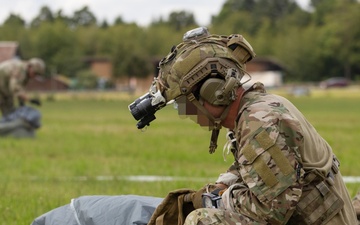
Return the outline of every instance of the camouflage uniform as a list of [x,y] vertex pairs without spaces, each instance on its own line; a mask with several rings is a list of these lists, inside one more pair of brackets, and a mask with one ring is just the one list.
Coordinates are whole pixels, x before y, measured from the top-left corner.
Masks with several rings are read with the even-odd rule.
[[[314,169],[322,176],[326,178],[333,167],[333,153],[331,148],[328,144],[296,108],[296,107],[283,97],[265,93],[262,84],[258,83],[249,88],[243,96],[240,103],[239,112],[234,132],[236,137],[238,148],[231,150],[236,160],[226,173],[221,174],[217,182],[230,186],[222,197],[225,209],[210,209],[206,208],[198,209],[189,214],[184,225],[207,224],[305,224],[296,222],[293,217],[297,212],[299,202],[308,186],[307,179],[307,174]],[[355,213],[348,193],[339,171],[332,178],[332,185],[326,185],[327,188],[332,190],[342,197],[333,204],[344,204],[340,211],[336,211],[331,219],[322,224],[345,224],[350,225],[357,224]],[[313,221],[308,224],[321,224]]]
[[359,225],[360,225],[360,192],[353,198],[352,202],[356,212],[358,221],[359,221]]
[[[356,224],[355,213],[348,193],[338,169],[338,163],[331,148],[297,109],[288,101],[282,97],[265,93],[262,83],[255,84],[240,97],[239,88],[246,73],[246,63],[255,57],[255,52],[242,35],[234,34],[228,36],[218,35],[211,35],[202,28],[189,31],[184,34],[183,42],[171,49],[170,53],[159,63],[159,75],[155,78],[148,95],[151,99],[151,108],[155,111],[165,106],[165,103],[174,100],[178,103],[178,111],[180,115],[196,116],[196,121],[199,125],[208,127],[212,131],[209,152],[212,153],[216,150],[219,131],[222,126],[228,127],[228,112],[239,103],[238,116],[234,122],[235,127],[232,132],[236,138],[236,145],[231,148],[235,161],[228,171],[220,176],[217,182],[227,185],[228,189],[222,194],[223,208],[219,209],[209,208],[202,208],[192,211],[185,220],[185,225],[208,224],[309,224],[315,225],[334,224]],[[218,116],[217,105],[223,109]],[[212,107],[206,108],[208,102]]]
[[27,83],[27,79],[26,72],[27,64],[17,59],[12,59],[1,63],[0,66],[0,108],[3,116],[8,114],[12,112],[15,108],[14,103],[14,99],[24,92],[24,87]]

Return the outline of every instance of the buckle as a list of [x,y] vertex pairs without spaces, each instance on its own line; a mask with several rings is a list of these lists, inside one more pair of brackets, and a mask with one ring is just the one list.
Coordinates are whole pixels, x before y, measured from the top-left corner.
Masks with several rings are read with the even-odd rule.
[[338,159],[337,159],[335,155],[333,155],[333,161],[332,166],[331,168],[335,175],[336,174],[339,172],[340,163]]

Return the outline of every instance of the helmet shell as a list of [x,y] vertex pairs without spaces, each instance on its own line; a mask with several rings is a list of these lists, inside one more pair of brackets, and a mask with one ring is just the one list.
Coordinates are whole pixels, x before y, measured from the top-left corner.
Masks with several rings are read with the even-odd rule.
[[[166,57],[159,62],[159,73],[158,80],[163,89],[164,96],[167,101],[175,99],[181,95],[186,95],[191,92],[194,86],[195,86],[209,76],[220,76],[225,78],[228,69],[233,68],[241,72],[243,76],[245,69],[245,64],[255,56],[252,48],[241,35],[222,36],[216,35],[210,35],[201,39],[185,41],[174,47]],[[246,42],[246,49],[242,44]],[[233,41],[235,37],[239,41]]]

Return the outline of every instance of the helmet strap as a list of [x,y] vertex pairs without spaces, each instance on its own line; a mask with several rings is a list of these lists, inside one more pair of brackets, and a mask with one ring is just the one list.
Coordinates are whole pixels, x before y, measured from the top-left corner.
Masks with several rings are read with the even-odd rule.
[[222,120],[224,120],[228,114],[231,104],[228,105],[222,113],[220,117],[219,118],[215,118],[195,97],[193,93],[191,93],[187,95],[188,100],[196,106],[201,112],[205,114],[210,121],[214,123],[214,128],[212,129],[212,133],[210,142],[209,151],[210,154],[214,153],[217,147],[217,142],[219,133],[222,126],[221,125]]

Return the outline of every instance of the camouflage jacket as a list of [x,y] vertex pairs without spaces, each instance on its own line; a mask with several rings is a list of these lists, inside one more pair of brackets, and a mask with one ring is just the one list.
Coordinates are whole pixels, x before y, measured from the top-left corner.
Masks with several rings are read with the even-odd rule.
[[16,59],[12,59],[1,63],[0,66],[0,94],[4,96],[15,96],[23,92],[24,91],[24,87],[27,81],[26,74],[26,63],[25,63],[20,60]]
[[[294,212],[303,192],[304,175],[307,170],[315,169],[325,175],[331,170],[333,156],[332,149],[328,144],[317,132],[297,109],[294,105],[284,98],[276,95],[266,93],[261,83],[256,83],[246,91],[240,103],[239,112],[234,131],[237,143],[237,150],[233,151],[235,162],[225,174],[221,174],[217,182],[224,183],[228,185],[236,185],[231,194],[232,198],[232,210],[260,223],[271,224],[285,224]],[[336,190],[340,196],[344,198],[345,206],[341,214],[333,224],[353,224],[353,212],[351,212],[351,202],[340,174],[337,174]]]

